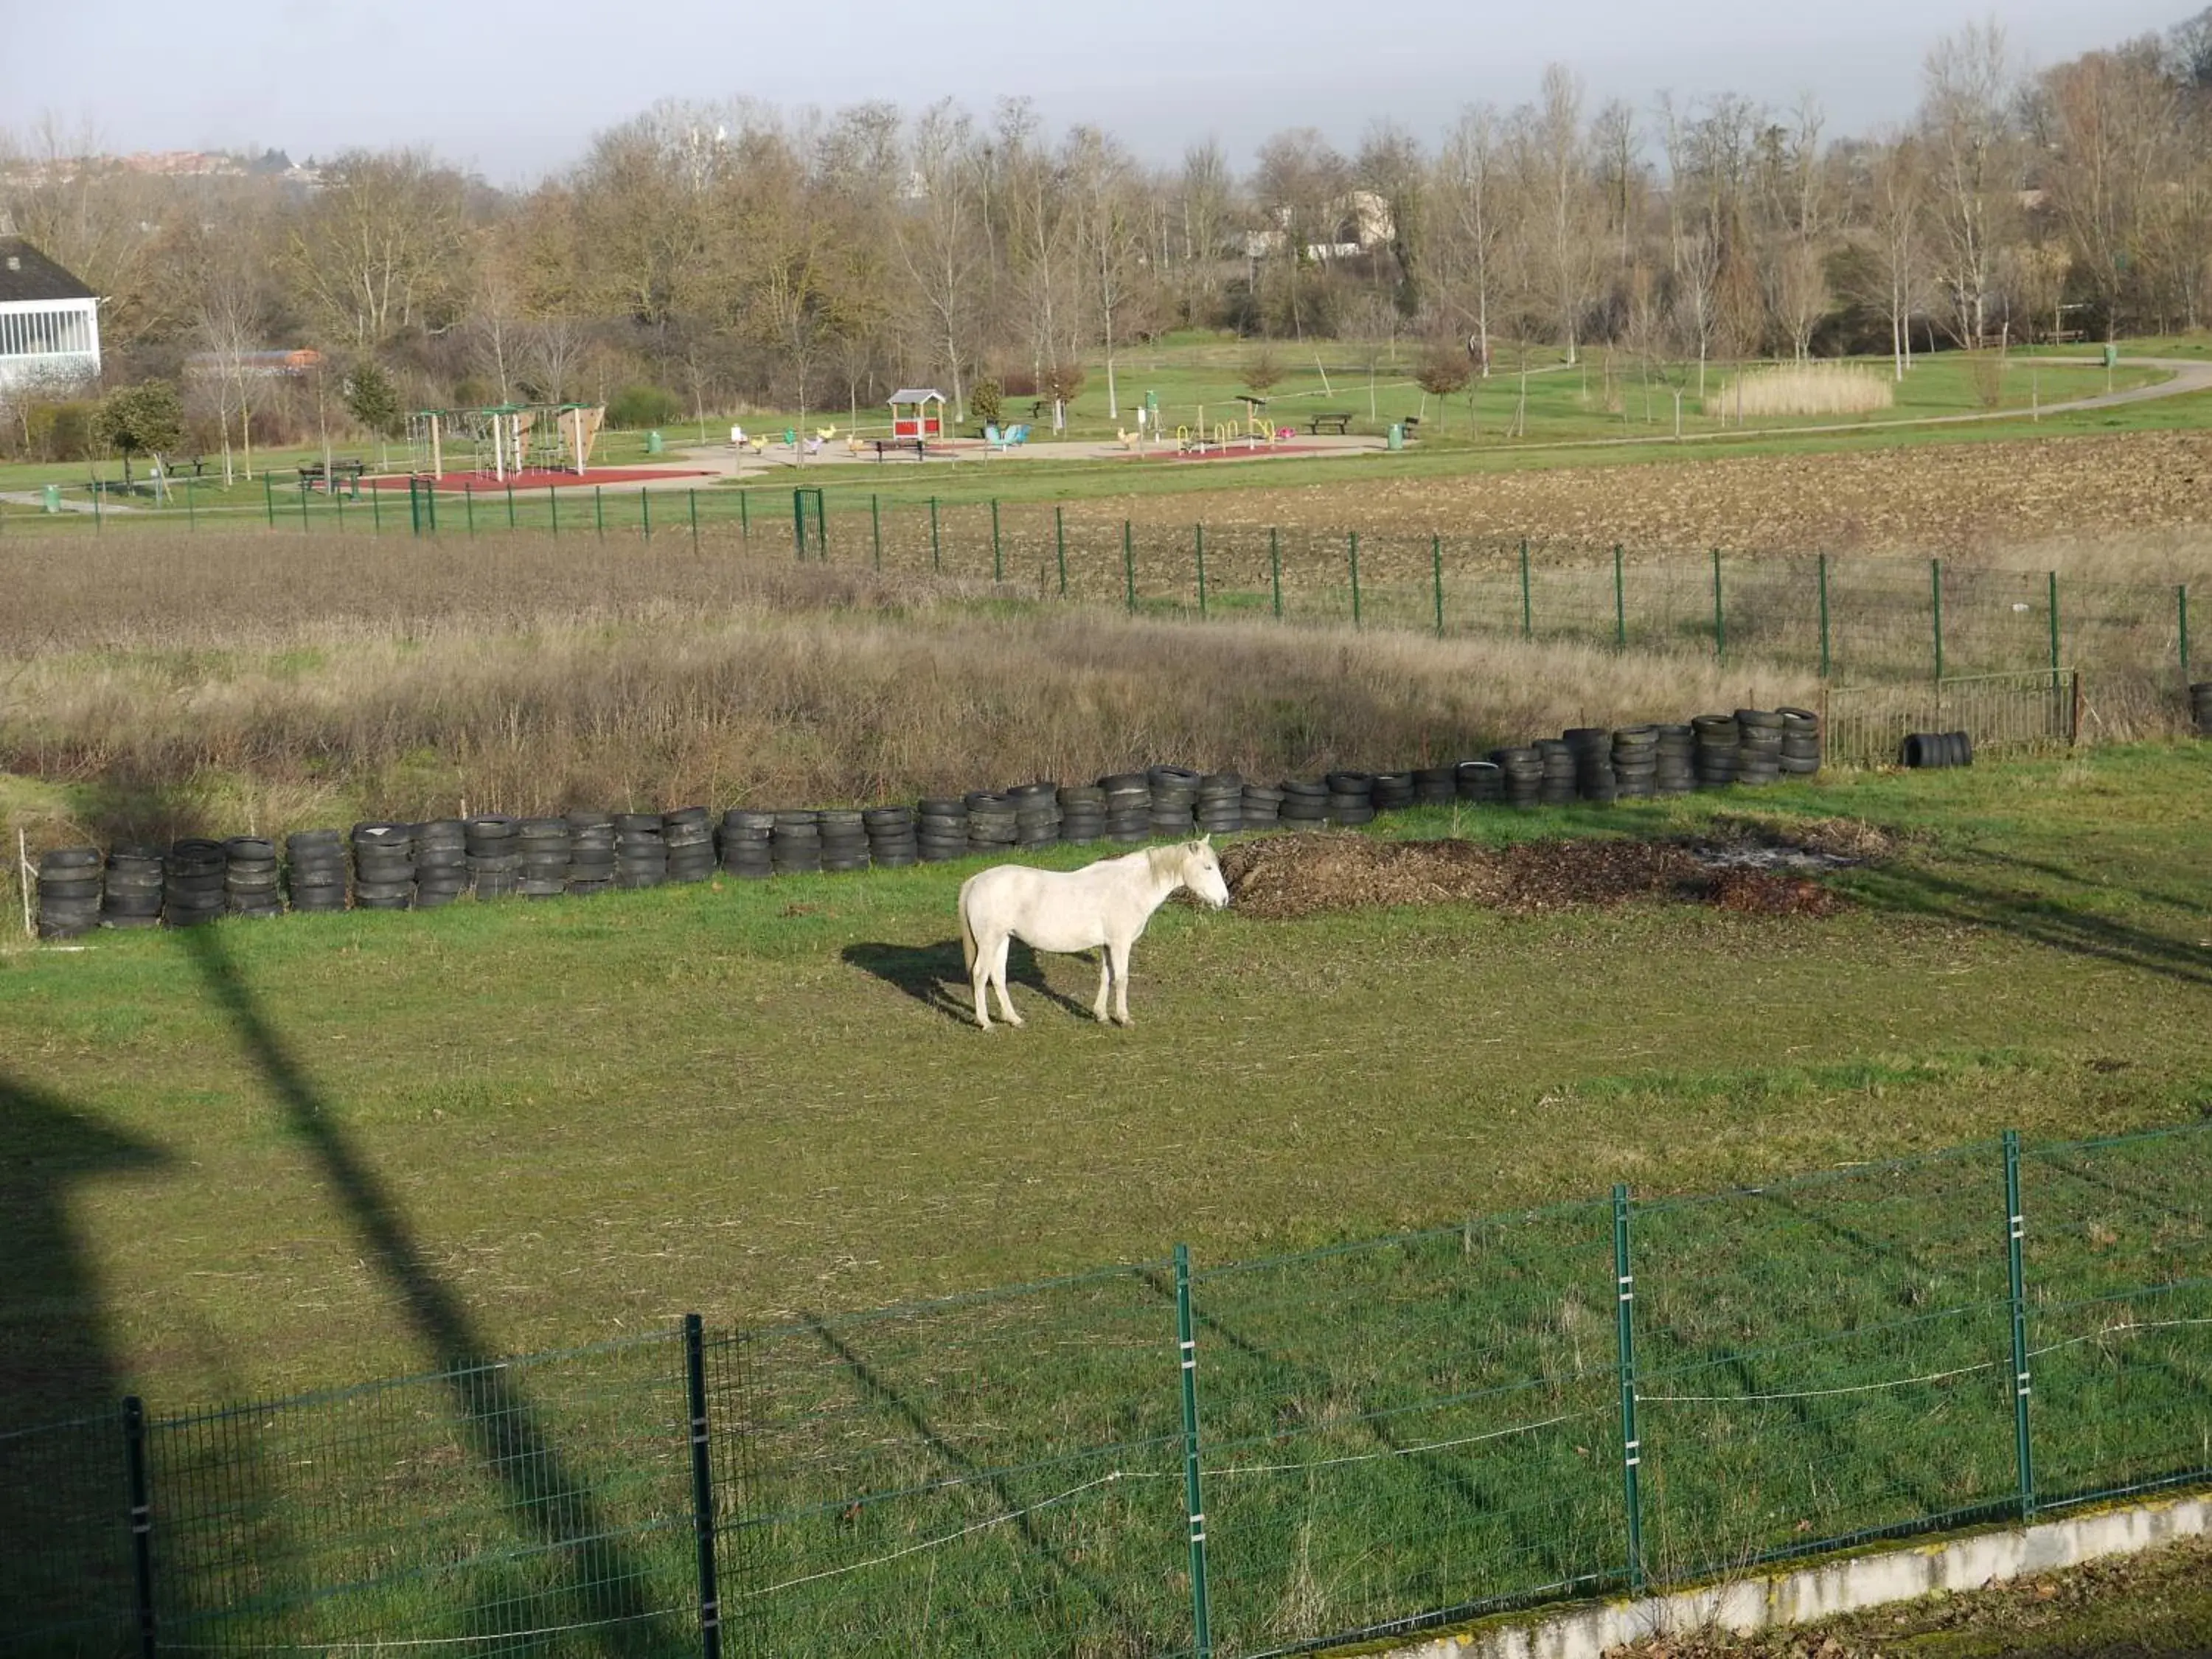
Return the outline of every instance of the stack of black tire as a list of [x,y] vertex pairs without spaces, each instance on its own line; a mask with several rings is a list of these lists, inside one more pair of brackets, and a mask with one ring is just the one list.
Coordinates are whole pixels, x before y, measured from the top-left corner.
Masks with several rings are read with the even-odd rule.
[[[165,860],[161,850],[152,846],[118,845],[108,850],[100,907],[100,925],[116,929],[145,929],[159,925],[162,905]],[[338,895],[340,908],[343,903],[343,873]]]
[[1240,790],[1240,815],[1243,829],[1256,830],[1273,830],[1280,826],[1282,809],[1286,799],[1286,789],[1246,782]]
[[2198,735],[2212,736],[2212,681],[2191,684],[2188,689],[2192,724]]
[[693,884],[708,880],[714,872],[716,859],[712,825],[708,810],[702,805],[674,809],[661,815],[661,834],[665,854],[665,878],[672,883]]
[[851,809],[819,809],[815,813],[820,850],[820,867],[824,872],[846,873],[866,872],[870,866],[869,839],[861,811]]
[[1613,759],[1613,733],[1606,728],[1571,728],[1564,732],[1561,740],[1567,747],[1573,762],[1576,794],[1579,799],[1609,805],[1617,798],[1618,789]]
[[343,836],[336,829],[300,830],[286,836],[287,890],[290,906],[295,912],[316,914],[340,913],[346,908],[349,871]]
[[1417,788],[1411,771],[1376,773],[1370,791],[1370,803],[1377,811],[1404,810],[1415,803]]
[[562,896],[567,890],[571,856],[571,829],[567,818],[546,817],[522,819],[517,823],[512,842],[516,850],[517,892],[527,899],[540,900]]
[[588,896],[607,892],[614,887],[617,871],[617,833],[612,815],[600,810],[575,809],[564,815],[568,827],[568,859],[566,890],[570,896]]
[[727,875],[747,879],[765,878],[775,873],[770,845],[776,816],[771,811],[732,808],[725,813],[719,833],[720,867]]
[[819,873],[823,867],[823,851],[818,816],[811,810],[781,811],[775,814],[770,841],[771,864],[775,874]]
[[1342,770],[1328,773],[1324,780],[1328,787],[1327,808],[1328,823],[1341,826],[1357,826],[1371,822],[1376,813],[1373,799],[1374,775],[1360,771]]
[[1278,817],[1283,827],[1293,830],[1317,830],[1328,822],[1330,790],[1325,781],[1285,779],[1280,785],[1283,794]]
[[257,836],[237,836],[225,842],[225,896],[227,914],[235,916],[264,919],[280,915],[283,908],[279,886],[277,849],[272,841]]
[[1780,765],[1783,774],[1796,776],[1812,776],[1819,772],[1822,759],[1822,735],[1819,714],[1810,710],[1786,708],[1778,710],[1784,722]]
[[1504,803],[1516,810],[1533,810],[1541,803],[1546,761],[1541,751],[1534,746],[1500,747],[1492,751],[1490,758],[1499,769],[1503,781]]
[[1455,799],[1477,805],[1504,805],[1507,799],[1507,783],[1504,767],[1495,759],[1462,761],[1455,769]]
[[1195,814],[1200,775],[1190,769],[1165,764],[1148,768],[1147,779],[1149,792],[1148,834],[1154,839],[1185,839],[1195,831]]
[[1018,834],[1018,814],[1013,802],[1006,795],[990,791],[977,791],[964,797],[969,828],[968,850],[971,853],[1001,854],[1015,845]]
[[1150,833],[1151,791],[1148,778],[1141,772],[1104,775],[1099,781],[1105,802],[1105,830],[1108,839],[1119,843],[1142,842]]
[[1734,715],[1713,714],[1696,716],[1692,722],[1695,747],[1694,770],[1697,787],[1705,790],[1732,786],[1737,780],[1739,767],[1740,732]]
[[1612,763],[1619,799],[1648,799],[1656,794],[1658,726],[1648,724],[1615,730],[1611,735]]
[[1072,844],[1088,845],[1098,842],[1106,837],[1108,812],[1105,790],[1102,785],[1063,785],[1057,793],[1060,816],[1060,832],[1062,840]]
[[439,908],[454,902],[467,890],[470,880],[465,824],[458,818],[427,821],[416,826],[414,907],[418,909]]
[[63,848],[51,850],[40,855],[38,866],[36,932],[40,939],[70,939],[88,933],[99,925],[101,917],[103,859],[97,848]]
[[1782,773],[1781,763],[1784,720],[1779,711],[1740,708],[1735,712],[1739,737],[1737,782],[1743,787],[1766,787],[1779,781]]
[[1904,766],[1913,769],[1931,769],[1972,766],[1972,750],[1970,735],[1962,730],[1946,732],[1927,732],[1909,734],[1904,740],[1899,757]]
[[1016,818],[1016,844],[1023,849],[1050,845],[1060,841],[1061,815],[1059,805],[1057,782],[1043,779],[1016,786],[1005,792],[1007,799],[1013,805]]
[[1454,766],[1418,768],[1413,773],[1416,804],[1425,805],[1449,805],[1458,799],[1456,769]]
[[917,863],[920,857],[914,810],[902,805],[886,805],[865,809],[861,815],[867,837],[869,857],[876,868],[906,868]]
[[520,854],[516,837],[517,820],[504,815],[484,813],[465,821],[465,849],[470,889],[479,901],[510,897],[520,890]]
[[1234,769],[1204,775],[1200,778],[1194,804],[1195,827],[1202,834],[1234,834],[1244,829],[1243,802],[1243,779]]
[[1662,796],[1686,794],[1695,789],[1697,780],[1695,760],[1698,747],[1696,730],[1690,724],[1668,724],[1658,726],[1653,782],[1656,793]]
[[[412,907],[415,896],[415,825],[393,823],[366,823],[355,825],[350,834],[353,856],[355,908],[368,910],[403,910]],[[173,872],[176,854],[173,850],[171,863]]]
[[1541,768],[1538,799],[1540,805],[1555,805],[1570,804],[1577,798],[1577,767],[1575,749],[1563,738],[1538,739],[1534,746],[1539,754]]
[[165,859],[162,915],[166,926],[194,927],[219,918],[225,911],[224,878],[227,859],[222,842],[200,837],[185,837],[172,842]]
[[664,885],[667,878],[667,851],[662,833],[662,820],[659,812],[619,812],[613,815],[614,841],[613,885],[619,890],[636,890]]
[[964,856],[969,850],[969,821],[965,800],[953,796],[921,799],[918,808],[917,842],[921,860],[927,862],[951,861]]

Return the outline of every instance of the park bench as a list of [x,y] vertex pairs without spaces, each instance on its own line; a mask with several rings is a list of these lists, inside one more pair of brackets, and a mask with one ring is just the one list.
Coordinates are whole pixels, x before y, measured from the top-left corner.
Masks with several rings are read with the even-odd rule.
[[1348,432],[1348,425],[1353,416],[1349,412],[1316,413],[1311,416],[1309,425],[1310,434],[1318,435],[1324,426],[1332,427],[1337,434],[1343,435]]
[[1419,416],[1404,417],[1401,422],[1406,439],[1411,440],[1416,437],[1421,422]]
[[885,459],[888,453],[903,453],[911,449],[918,462],[925,459],[925,442],[918,438],[878,438],[872,441],[878,463]]
[[[356,493],[365,470],[365,463],[358,459],[340,458],[331,463],[331,472],[337,478],[349,482]],[[302,465],[298,470],[301,486],[304,490],[329,483],[322,462],[310,462]]]

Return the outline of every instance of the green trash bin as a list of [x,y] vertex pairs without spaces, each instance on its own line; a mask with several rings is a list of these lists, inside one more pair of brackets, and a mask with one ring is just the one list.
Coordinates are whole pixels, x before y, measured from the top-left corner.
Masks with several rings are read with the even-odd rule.
[[658,429],[647,431],[646,445],[646,453],[650,455],[659,455],[664,453],[664,445],[662,434]]
[[1387,448],[1393,452],[1401,451],[1404,447],[1404,429],[1401,423],[1393,422],[1389,426],[1387,436]]
[[49,483],[45,485],[43,491],[44,512],[50,514],[58,514],[61,510],[61,487],[58,483]]
[[2118,357],[2118,346],[2114,343],[2108,343],[2104,345],[2102,353],[2103,365],[2108,371],[2116,367]]

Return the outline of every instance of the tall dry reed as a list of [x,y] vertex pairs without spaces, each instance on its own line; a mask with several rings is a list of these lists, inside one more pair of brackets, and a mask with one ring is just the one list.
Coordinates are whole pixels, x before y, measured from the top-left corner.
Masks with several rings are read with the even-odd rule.
[[1867,414],[1890,408],[1894,404],[1894,386],[1883,374],[1865,365],[1818,361],[1774,365],[1746,371],[1724,382],[1718,393],[1705,399],[1705,413],[1751,417],[1845,416]]

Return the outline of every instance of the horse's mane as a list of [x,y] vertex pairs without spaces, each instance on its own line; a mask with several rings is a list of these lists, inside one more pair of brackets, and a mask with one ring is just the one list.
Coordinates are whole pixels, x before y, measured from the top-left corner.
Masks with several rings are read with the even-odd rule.
[[1146,848],[1145,854],[1150,872],[1156,876],[1165,874],[1186,874],[1194,842],[1180,842],[1165,846],[1158,846]]

